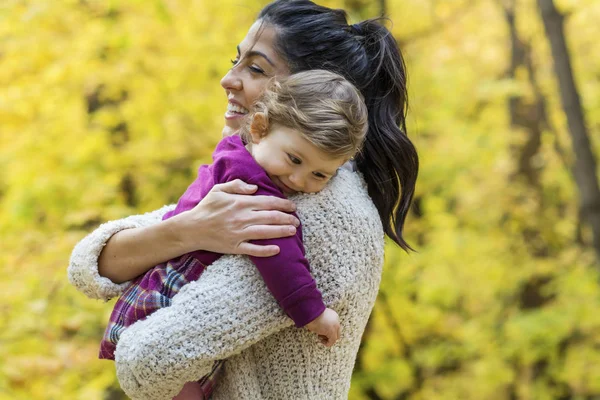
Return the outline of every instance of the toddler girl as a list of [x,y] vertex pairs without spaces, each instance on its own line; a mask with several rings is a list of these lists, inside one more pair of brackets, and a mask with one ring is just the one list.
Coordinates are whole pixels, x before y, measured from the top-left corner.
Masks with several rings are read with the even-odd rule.
[[[285,197],[298,193],[314,193],[322,190],[340,166],[350,159],[359,150],[367,131],[367,109],[358,90],[341,76],[322,70],[310,70],[272,82],[255,105],[238,135],[223,138],[213,152],[213,163],[199,167],[198,177],[188,188],[174,209],[162,217],[166,219],[193,208],[204,198],[214,185],[237,179],[259,186],[255,194]],[[326,307],[311,275],[302,243],[302,233],[299,226],[295,236],[277,239],[256,241],[262,244],[277,244],[280,249],[279,254],[267,258],[251,257],[263,279],[280,306],[298,327],[304,327],[317,334],[323,344],[331,347],[339,337],[339,318],[336,312]],[[114,359],[114,354],[121,332],[136,321],[143,319],[160,308],[169,306],[172,299],[184,285],[197,279],[221,254],[204,251],[194,251],[158,265],[136,279],[123,293],[116,303],[101,344],[100,358]],[[205,377],[201,381],[187,384],[176,400],[200,398],[213,388],[214,380]],[[213,371],[220,370],[220,361]]]

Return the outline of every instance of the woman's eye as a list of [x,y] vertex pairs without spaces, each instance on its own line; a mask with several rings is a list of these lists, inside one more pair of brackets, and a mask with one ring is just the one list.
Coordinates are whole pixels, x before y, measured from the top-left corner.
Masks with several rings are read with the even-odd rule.
[[[259,67],[255,65],[251,65],[247,68],[249,68],[251,72],[260,74],[264,74],[266,72]],[[240,61],[240,60],[239,56],[234,59],[230,60],[232,67],[235,67]]]
[[301,164],[301,160],[297,158],[290,154],[288,154],[288,156],[291,162],[295,164]]
[[313,175],[317,178],[321,180],[325,179],[326,178],[325,175],[322,174],[317,172],[314,172]]

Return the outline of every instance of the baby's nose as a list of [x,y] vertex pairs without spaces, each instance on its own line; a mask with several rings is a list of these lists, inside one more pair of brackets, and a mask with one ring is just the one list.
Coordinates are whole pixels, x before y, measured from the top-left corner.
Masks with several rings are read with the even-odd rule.
[[294,174],[289,177],[290,182],[294,185],[294,189],[298,191],[303,191],[304,187],[304,178],[298,174]]

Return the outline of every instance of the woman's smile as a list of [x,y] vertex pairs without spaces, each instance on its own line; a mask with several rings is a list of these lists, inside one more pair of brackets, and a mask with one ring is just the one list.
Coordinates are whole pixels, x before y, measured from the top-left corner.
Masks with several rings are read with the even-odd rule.
[[227,106],[227,110],[225,114],[225,119],[230,119],[241,118],[249,112],[249,110],[243,106],[238,102],[232,99],[229,99]]
[[232,62],[232,67],[222,79],[221,84],[225,90],[228,100],[225,116],[225,127],[224,132],[231,134],[238,130],[242,119],[247,114],[266,87],[270,79],[276,76],[289,76],[289,69],[287,63],[280,57],[275,49],[275,30],[266,24],[261,27],[261,22],[255,22],[246,36],[237,48],[236,58]]

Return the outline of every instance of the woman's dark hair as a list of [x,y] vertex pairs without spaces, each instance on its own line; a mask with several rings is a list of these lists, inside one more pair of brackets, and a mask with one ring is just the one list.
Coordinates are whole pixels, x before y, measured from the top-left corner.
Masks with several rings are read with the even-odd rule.
[[418,171],[418,155],[406,132],[406,117],[408,105],[406,81],[406,66],[397,44],[390,31],[376,20],[367,20],[354,25],[348,25],[345,11],[323,7],[308,0],[277,0],[264,7],[257,20],[275,29],[277,36],[275,46],[277,51],[288,63],[292,73],[313,69],[326,69],[342,75],[357,87],[364,97],[368,112],[369,129],[361,153],[356,156],[357,167],[366,179],[369,194],[377,208],[386,234],[405,250],[412,249],[402,237],[403,227],[414,193]]

